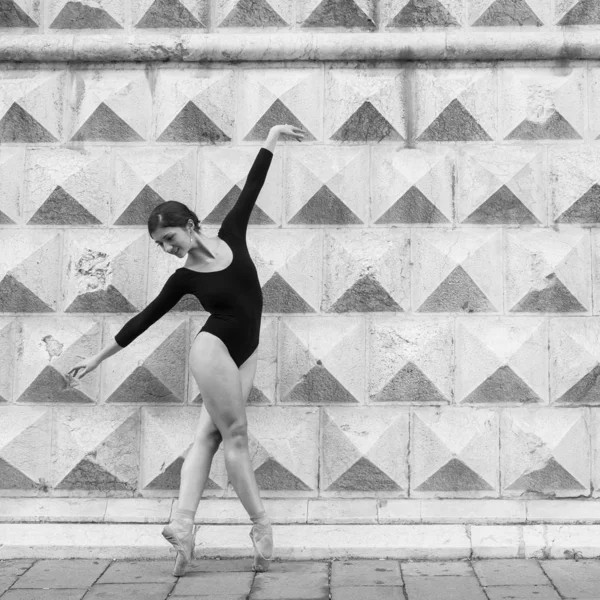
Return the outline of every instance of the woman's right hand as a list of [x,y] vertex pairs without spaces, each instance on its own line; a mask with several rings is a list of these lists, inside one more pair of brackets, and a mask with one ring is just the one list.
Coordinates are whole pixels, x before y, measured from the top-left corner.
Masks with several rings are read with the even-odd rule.
[[79,378],[80,379],[84,376],[92,371],[98,367],[101,361],[98,360],[94,357],[87,359],[82,361],[76,364],[67,374],[72,376],[72,377],[76,378],[79,370],[83,369]]

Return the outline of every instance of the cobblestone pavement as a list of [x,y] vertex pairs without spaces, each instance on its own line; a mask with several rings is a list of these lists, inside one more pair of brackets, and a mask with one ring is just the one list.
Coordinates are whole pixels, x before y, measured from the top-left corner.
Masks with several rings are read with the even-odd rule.
[[590,559],[575,560],[497,559],[443,562],[383,560],[353,560],[274,562],[268,573],[253,574],[250,559],[196,560],[186,575],[180,578],[172,577],[173,561],[115,561],[99,560],[14,560],[0,561],[0,600],[163,600],[167,598],[226,600],[584,600],[600,600],[600,560]]

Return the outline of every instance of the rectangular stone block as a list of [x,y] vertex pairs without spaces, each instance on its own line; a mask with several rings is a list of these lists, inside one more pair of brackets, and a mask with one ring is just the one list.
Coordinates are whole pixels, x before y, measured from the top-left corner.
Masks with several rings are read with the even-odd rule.
[[23,191],[25,175],[25,157],[26,153],[24,148],[12,147],[14,148],[9,147],[0,149],[0,223],[5,224],[22,224],[21,212],[21,208],[23,201]]
[[377,523],[377,501],[374,499],[357,499],[344,500],[340,499],[308,499],[308,523],[323,524],[346,523]]
[[492,559],[473,561],[473,567],[483,587],[494,586],[546,586],[550,585],[550,581],[540,566],[537,561],[529,559]]
[[415,524],[421,523],[421,499],[392,499],[380,498],[377,503],[378,517],[378,522],[382,524],[400,523]]
[[[220,499],[202,499],[197,510],[195,522],[199,524],[211,523],[216,524],[251,524],[248,515],[238,499]],[[273,523],[307,523],[307,499],[280,498],[276,499],[263,498],[263,504],[268,515]]]
[[97,584],[151,583],[175,582],[175,578],[172,574],[173,568],[173,561],[114,561],[108,567],[98,580]]
[[546,525],[547,547],[547,558],[579,558],[596,558],[600,553],[599,548],[598,537],[600,533],[600,525],[594,524],[588,524],[584,525]]
[[56,522],[103,522],[109,500],[103,498],[0,498],[0,522],[29,523]]
[[442,583],[438,577],[420,576],[422,577],[405,577],[405,584],[408,597],[423,598],[430,600],[487,600],[487,597],[475,577],[455,576],[445,576]]
[[474,558],[518,558],[522,550],[522,525],[472,525],[470,528],[470,539]]
[[379,587],[388,586],[403,586],[403,581],[400,570],[400,564],[396,561],[375,561],[348,560],[344,561],[335,561],[332,563],[331,578],[331,587],[334,588],[342,586],[375,586]]
[[109,561],[101,560],[91,562],[78,560],[67,561],[55,560],[39,560],[13,584],[13,589],[77,588],[86,588],[92,586],[109,565]]
[[570,598],[593,598],[598,597],[598,591],[600,588],[600,566],[596,560],[558,561],[542,560],[540,563],[543,569],[561,595]]
[[558,499],[552,500],[536,500],[530,499],[526,501],[527,509],[527,521],[530,523],[562,523],[567,524],[586,523],[600,523],[600,502],[597,500],[579,500],[575,499],[563,500]]
[[326,563],[297,563],[275,563],[270,567],[268,572],[257,574],[252,587],[252,597],[258,600],[278,600],[285,597],[294,598],[300,598],[304,600],[328,600],[329,595],[328,574],[329,567]]
[[423,499],[421,501],[421,519],[423,523],[473,523],[482,524],[526,522],[526,502],[519,500],[467,499]]
[[[406,580],[409,577],[439,577],[454,576],[473,577],[474,573],[470,561],[437,561],[404,562],[401,563],[402,574]],[[440,586],[443,586],[443,580],[440,580]]]
[[168,523],[171,515],[173,500],[168,498],[164,499],[156,498],[129,498],[125,499],[117,498],[108,498],[104,517],[104,521],[108,523]]
[[33,560],[12,560],[10,561],[4,561],[0,562],[0,594],[4,593],[8,589],[9,589],[18,578],[30,568],[33,563]]
[[225,596],[239,596],[248,595],[250,591],[254,577],[254,572],[207,572],[194,571],[186,573],[186,576],[178,579],[172,591],[173,596],[191,596],[198,597],[213,598],[218,595]]
[[146,600],[163,600],[172,588],[172,583],[137,583],[133,584],[120,584],[96,585],[91,589],[87,595],[90,599],[97,600],[119,600],[123,598],[133,598],[131,599],[143,598]]

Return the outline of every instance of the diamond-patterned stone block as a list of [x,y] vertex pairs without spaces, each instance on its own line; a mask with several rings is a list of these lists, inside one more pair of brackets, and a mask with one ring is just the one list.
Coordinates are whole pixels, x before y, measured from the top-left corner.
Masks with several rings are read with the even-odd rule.
[[518,225],[544,225],[546,221],[545,185],[543,173],[544,161],[544,154],[539,148],[512,146],[501,146],[491,147],[465,148],[458,157],[457,195],[457,218],[462,224],[495,225],[513,224]]
[[110,203],[110,188],[107,184],[110,180],[110,152],[104,149],[85,149],[71,150],[63,148],[54,148],[50,149],[36,148],[29,151],[26,156],[25,193],[23,209],[23,220],[29,225],[88,225],[93,226],[108,222],[108,210]]
[[49,230],[23,231],[8,230],[0,230],[0,246],[7,251],[0,253],[0,312],[33,312],[48,313],[57,310],[57,299],[61,277],[60,270],[60,259],[62,247],[60,234]]
[[0,71],[0,144],[20,143],[35,144],[55,143],[61,141],[62,135],[65,74],[64,70],[47,69],[39,70],[18,69]]
[[416,115],[414,132],[417,141],[426,142],[470,141],[486,142],[497,138],[497,86],[496,75],[492,69],[483,67],[475,69],[416,69],[414,75],[415,102],[414,106]]
[[580,408],[521,407],[513,409],[503,409],[501,417],[501,473],[503,496],[522,496],[526,494],[545,495],[555,497],[564,497],[586,495],[590,494],[590,442],[589,425],[585,410]]
[[66,279],[63,291],[64,312],[134,312],[144,307],[145,291],[145,264],[147,245],[147,232],[139,230],[105,230],[91,234],[90,230],[72,229],[65,232],[65,247]]
[[369,150],[366,146],[354,147],[307,147],[289,149],[285,168],[284,191],[286,220],[289,225],[361,225],[367,221],[368,206],[366,200],[369,196]]
[[593,0],[557,0],[556,5],[556,12],[555,16],[557,19],[556,24],[564,26],[579,25],[595,25],[600,24],[600,6]]
[[2,11],[0,14],[0,28],[35,28],[39,26],[39,3],[35,0],[3,0],[2,7]]
[[[142,428],[142,458],[140,487],[146,492],[163,491],[167,490],[173,494],[179,490],[181,467],[193,443],[196,430],[202,408],[192,407],[169,408],[165,407],[144,407],[143,411]],[[205,490],[210,492],[225,489],[228,485],[222,450],[220,449],[214,457]]]
[[321,465],[321,492],[333,495],[353,495],[376,494],[380,496],[391,495],[395,497],[408,496],[408,466],[407,462],[409,441],[409,416],[407,410],[397,407],[326,407],[323,412],[323,433]]
[[316,318],[288,317],[280,322],[279,349],[280,368],[279,373],[280,382],[279,389],[281,401],[287,403],[318,404],[354,404],[363,401],[364,391],[365,351],[365,325],[363,319],[354,317],[324,317]]
[[78,70],[73,73],[73,87],[71,103],[74,108],[71,127],[70,140],[82,142],[139,142],[149,138],[152,109],[152,101],[149,84],[145,71],[138,69],[125,69],[121,70]]
[[464,9],[462,0],[390,0],[382,4],[383,20],[386,27],[391,28],[434,27],[454,27],[462,25]]
[[590,425],[592,457],[591,471],[592,475],[592,496],[596,498],[600,496],[600,410],[597,408],[590,408]]
[[304,142],[322,138],[322,103],[323,91],[322,70],[312,67],[301,68],[285,69],[269,68],[244,70],[240,73],[239,94],[243,101],[239,103],[237,119],[238,134],[241,140],[255,142],[265,139],[273,125],[287,124],[302,128],[305,132]]
[[119,0],[48,0],[49,29],[123,29],[125,24],[126,5]]
[[411,497],[472,497],[477,498],[498,496],[499,456],[499,418],[495,411],[484,409],[473,410],[466,408],[447,407],[439,409],[421,408],[414,410],[411,431]]
[[[183,402],[185,397],[185,381],[186,359],[188,347],[187,320],[178,316],[166,315],[154,324],[124,350],[121,350],[120,360],[109,361],[103,371],[103,392],[106,403],[164,403]],[[107,323],[108,339],[112,340],[127,319],[122,318]]]
[[[247,176],[258,152],[256,148],[236,147],[238,148],[208,148],[200,150],[197,197],[198,201],[197,214],[203,224],[220,225],[227,214],[237,201],[246,182]],[[249,219],[249,226],[260,225],[273,225],[280,224],[282,176],[281,171],[282,159],[280,154],[275,152],[264,184]]]
[[376,142],[387,141],[397,143],[403,141],[406,137],[405,109],[402,101],[405,86],[402,71],[394,69],[363,68],[353,69],[330,68],[326,70],[325,91],[325,138],[339,142]]
[[[321,303],[321,267],[323,263],[322,232],[308,229],[294,231],[273,229],[268,231],[252,231],[248,237],[248,245],[251,256],[256,266],[263,293],[263,313],[316,313]],[[308,270],[307,265],[316,266]]]
[[454,159],[445,148],[436,148],[432,150],[411,149],[401,150],[389,147],[372,148],[372,159],[370,179],[372,188],[371,219],[374,224],[387,225],[397,224],[406,225],[449,225],[453,219],[453,181]]
[[204,28],[208,22],[208,2],[204,0],[135,0],[132,4],[132,12],[134,27],[140,29],[179,29],[183,28],[194,29]]
[[0,362],[0,405],[12,401],[14,371],[16,364],[16,358],[14,350],[17,346],[17,322],[9,318],[2,318],[0,321],[0,355],[4,358]]
[[407,402],[425,404],[445,404],[452,400],[452,385],[454,354],[454,326],[451,320],[444,318],[403,318],[374,318],[369,321],[368,344],[368,395],[371,403]]
[[102,406],[82,408],[54,407],[52,450],[52,484],[56,491],[71,492],[75,490],[82,490],[108,492],[123,491],[133,491],[137,489],[139,465],[140,421],[139,411],[135,408]]
[[296,3],[297,19],[303,28],[332,28],[375,29],[374,17],[376,8],[375,0],[303,0]]
[[30,407],[0,406],[0,490],[21,490],[27,492],[33,492],[45,488],[50,478],[50,454],[52,415],[51,411],[40,407]]
[[[589,87],[588,101],[589,113],[589,134],[594,141],[600,139],[600,107],[596,100],[600,95],[600,68],[590,66],[588,71]],[[600,14],[598,21],[600,24]]]
[[581,318],[564,317],[550,320],[550,388],[552,401],[570,406],[591,405],[596,405],[600,403],[600,390],[597,383],[597,379],[600,374],[600,322],[595,318]]
[[412,239],[413,273],[412,291],[413,297],[413,307],[419,312],[501,312],[503,304],[502,261],[502,232],[495,229],[473,229],[466,230],[414,230]]
[[470,25],[476,27],[516,27],[520,26],[539,27],[550,23],[550,4],[544,0],[469,0],[468,4],[469,18]]
[[216,13],[216,20],[218,27],[227,28],[251,28],[255,27],[264,28],[276,27],[277,28],[286,27],[293,24],[295,0],[217,0]]
[[565,140],[582,139],[584,131],[585,100],[584,96],[585,82],[585,69],[578,67],[552,70],[511,67],[500,69],[500,95],[501,101],[499,118],[501,139],[510,140]]
[[374,232],[366,230],[340,231],[332,230],[326,234],[324,252],[326,259],[325,265],[323,310],[334,313],[357,312],[403,312],[410,310],[410,242],[408,234],[403,231]]
[[99,370],[94,370],[81,379],[70,380],[65,376],[73,366],[84,358],[92,357],[101,350],[100,328],[97,320],[89,318],[67,319],[39,317],[25,319],[21,322],[18,350],[17,373],[15,388],[15,398],[18,402],[29,403],[91,403],[98,400],[99,392]]
[[507,310],[513,313],[525,312],[536,313],[586,312],[591,310],[591,289],[590,239],[587,231],[579,229],[570,228],[559,231],[550,230],[506,231],[506,292]]
[[11,225],[20,223],[21,219],[21,207],[23,199],[23,182],[25,175],[25,148],[8,147],[0,149],[0,225]]
[[175,200],[183,203],[193,209],[196,157],[195,150],[186,148],[166,148],[146,147],[121,149],[115,151],[115,192],[112,210],[112,224],[121,226],[146,225],[150,214],[156,206],[166,201]]
[[456,398],[458,402],[471,404],[526,403],[548,403],[548,329],[547,320],[541,318],[467,317],[457,319],[456,328]]
[[158,142],[179,143],[210,144],[231,142],[233,136],[235,105],[233,69],[212,70],[178,66],[178,69],[164,68],[159,70],[154,94],[155,102],[155,137]]

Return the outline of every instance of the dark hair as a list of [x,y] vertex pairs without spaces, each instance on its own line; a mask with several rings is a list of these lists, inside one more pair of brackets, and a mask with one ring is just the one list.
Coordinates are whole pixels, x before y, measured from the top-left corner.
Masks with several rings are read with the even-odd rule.
[[148,230],[151,235],[158,227],[177,227],[186,228],[189,218],[193,221],[195,230],[199,232],[199,226],[200,222],[196,214],[192,211],[183,203],[176,201],[167,201],[156,206],[148,218]]

